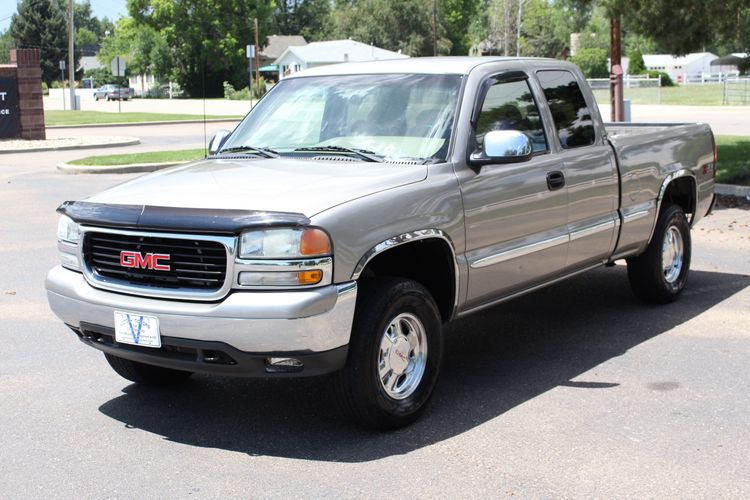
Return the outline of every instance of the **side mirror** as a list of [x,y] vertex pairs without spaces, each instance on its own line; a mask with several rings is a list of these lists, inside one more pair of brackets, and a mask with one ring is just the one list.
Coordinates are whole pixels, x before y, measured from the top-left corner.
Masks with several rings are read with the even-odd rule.
[[495,130],[486,133],[484,137],[484,147],[482,152],[471,153],[470,160],[471,165],[482,165],[496,163],[512,163],[528,161],[533,156],[533,150],[531,142],[528,136],[520,131],[510,130]]
[[222,129],[217,131],[209,143],[208,149],[209,155],[213,155],[217,153],[226,141],[232,132],[226,129]]

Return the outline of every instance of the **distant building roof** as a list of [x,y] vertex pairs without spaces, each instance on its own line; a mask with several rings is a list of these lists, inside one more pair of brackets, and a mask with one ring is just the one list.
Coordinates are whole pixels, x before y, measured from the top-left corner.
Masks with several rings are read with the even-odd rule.
[[711,66],[735,66],[739,63],[744,59],[750,56],[750,54],[744,53],[733,53],[726,56],[716,59],[711,62]]
[[299,35],[292,35],[288,36],[284,35],[271,35],[266,38],[266,44],[261,51],[261,55],[270,59],[277,59],[289,46],[303,46],[307,45],[307,42],[303,36]]
[[708,57],[714,59],[719,58],[714,54],[706,52],[699,53],[694,53],[683,56],[675,56],[667,54],[643,54],[644,65],[648,67],[655,66],[663,66],[661,67],[678,65],[683,66],[688,65],[695,61]]
[[335,40],[331,41],[313,42],[304,46],[294,47],[288,47],[277,59],[273,64],[277,64],[290,52],[308,64],[317,64],[351,62],[400,59],[408,58],[409,56],[352,40]]
[[103,67],[103,65],[98,61],[97,57],[93,56],[82,56],[79,60],[79,69],[86,71]]

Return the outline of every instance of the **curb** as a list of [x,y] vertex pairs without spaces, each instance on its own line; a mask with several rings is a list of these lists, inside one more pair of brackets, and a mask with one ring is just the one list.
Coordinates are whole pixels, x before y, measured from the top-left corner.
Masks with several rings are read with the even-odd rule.
[[725,184],[715,184],[715,192],[719,195],[723,195],[739,197],[750,199],[750,186],[744,186]]
[[152,172],[166,168],[190,163],[188,160],[181,162],[146,163],[110,166],[91,166],[73,165],[66,163],[61,163],[57,165],[57,169],[60,173],[67,174],[110,174],[139,173]]
[[90,144],[53,147],[43,147],[26,149],[10,150],[0,150],[0,155],[5,154],[17,154],[50,151],[75,150],[84,149],[91,149],[117,147],[135,145],[140,143],[140,139],[134,138],[127,141],[123,141],[110,143]]
[[[158,125],[181,124],[187,124],[204,123],[202,119],[196,119],[194,120],[180,120],[158,121],[132,122],[102,123],[68,125],[56,125],[46,126],[47,129],[73,129],[82,128],[105,127],[115,127],[138,126]],[[227,117],[229,118],[210,119],[206,119],[205,123],[235,122],[239,122],[244,117]]]

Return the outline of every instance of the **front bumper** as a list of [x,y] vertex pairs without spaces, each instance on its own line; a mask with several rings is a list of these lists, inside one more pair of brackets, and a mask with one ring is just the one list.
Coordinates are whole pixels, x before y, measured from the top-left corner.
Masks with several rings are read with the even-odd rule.
[[[296,291],[233,292],[217,303],[201,303],[138,297],[101,290],[90,286],[81,274],[57,266],[48,273],[46,283],[49,304],[54,313],[75,331],[87,344],[112,354],[155,365],[178,368],[164,353],[172,347],[195,350],[197,362],[204,358],[203,351],[222,351],[236,361],[236,369],[203,363],[180,368],[195,371],[243,375],[269,373],[263,369],[256,373],[254,361],[271,357],[287,357],[300,359],[308,357],[311,370],[303,369],[299,376],[337,370],[343,366],[353,320],[357,291],[356,282]],[[159,349],[128,346],[116,343],[113,335],[115,310],[158,316],[164,348]]]

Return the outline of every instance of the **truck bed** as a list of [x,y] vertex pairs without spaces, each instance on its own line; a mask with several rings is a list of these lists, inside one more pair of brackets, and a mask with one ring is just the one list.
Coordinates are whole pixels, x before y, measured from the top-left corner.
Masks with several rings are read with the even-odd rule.
[[[692,225],[704,216],[710,205],[713,189],[713,174],[704,174],[702,166],[713,163],[713,138],[709,125],[700,123],[683,124],[677,123],[605,123],[604,127],[617,158],[621,181],[620,210],[626,221],[632,216],[633,223],[624,224],[617,251],[626,251],[643,247],[642,231],[650,232],[654,225],[658,214],[658,197],[664,181],[670,175],[687,170],[695,180],[696,208],[691,217]],[[636,221],[634,215],[648,213],[647,217]]]

